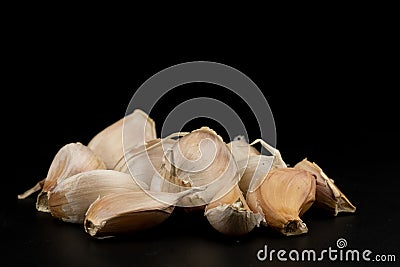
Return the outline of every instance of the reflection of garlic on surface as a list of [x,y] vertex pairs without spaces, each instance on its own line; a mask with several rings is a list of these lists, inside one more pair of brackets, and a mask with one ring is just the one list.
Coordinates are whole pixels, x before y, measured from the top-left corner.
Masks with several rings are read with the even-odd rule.
[[114,193],[136,191],[142,190],[142,188],[147,189],[145,185],[141,184],[139,186],[129,174],[124,173],[111,170],[94,170],[80,173],[59,182],[53,190],[48,193],[48,202],[51,215],[66,222],[79,223],[83,222],[85,213],[92,202],[96,200],[99,197],[109,194]]
[[254,213],[249,207],[238,185],[235,185],[227,194],[218,199],[214,200],[205,207],[205,215],[210,224],[218,231],[226,235],[235,236],[243,235],[250,232],[254,227],[258,226],[263,219],[263,216],[259,213]]
[[124,147],[128,149],[133,148],[137,146],[144,145],[146,141],[156,139],[155,123],[145,112],[139,109],[135,109],[132,113],[129,114],[105,128],[93,137],[88,144],[88,147],[93,150],[95,154],[99,156],[105,163],[108,169],[113,169],[123,156],[124,154]]
[[267,225],[280,232],[285,235],[296,235],[308,232],[307,226],[300,218],[311,206],[315,200],[316,178],[313,174],[307,171],[291,168],[278,168],[272,170],[266,175],[253,183],[247,194],[247,200],[250,207],[253,211],[262,213],[265,217]]
[[303,160],[296,164],[293,168],[302,169],[308,171],[312,173],[317,177],[315,206],[319,207],[326,210],[330,213],[335,216],[341,212],[345,212],[354,213],[356,210],[356,208],[341,191],[334,183],[332,179],[330,179],[316,163],[308,161],[307,159],[303,159]]
[[[59,182],[76,174],[87,171],[98,169],[105,169],[106,167],[104,163],[86,146],[78,142],[76,143],[70,143],[64,146],[58,151],[53,160],[48,171],[47,177],[43,181],[41,191],[38,195],[36,205],[37,210],[44,212],[50,212],[48,208],[48,202],[47,193],[53,189]],[[25,194],[22,198],[29,196],[35,190],[31,190],[29,194]],[[39,191],[41,189],[36,187]]]

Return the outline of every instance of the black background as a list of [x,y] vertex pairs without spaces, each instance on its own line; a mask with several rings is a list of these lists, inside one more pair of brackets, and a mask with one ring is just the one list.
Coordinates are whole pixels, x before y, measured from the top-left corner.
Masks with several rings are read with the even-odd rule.
[[[301,31],[286,40],[278,38],[261,43],[249,37],[245,45],[230,42],[185,40],[172,45],[168,40],[161,38],[151,46],[144,43],[145,37],[128,41],[116,34],[104,35],[103,31],[68,32],[64,28],[57,31],[41,31],[36,27],[27,25],[18,34],[20,38],[13,42],[12,60],[6,73],[11,82],[3,97],[4,140],[3,169],[3,197],[1,229],[1,255],[18,265],[74,265],[119,266],[126,265],[205,266],[254,266],[271,264],[257,261],[256,254],[266,243],[270,249],[313,249],[320,250],[336,246],[336,240],[341,237],[347,240],[349,248],[362,250],[369,249],[376,253],[395,254],[398,260],[398,198],[399,182],[397,170],[399,131],[395,128],[398,123],[397,97],[393,94],[398,85],[392,82],[395,74],[391,35],[373,27],[352,28],[346,32],[330,29],[325,33],[317,31],[306,34]],[[64,223],[35,210],[35,196],[17,201],[16,196],[46,176],[48,168],[55,153],[68,142],[81,142],[85,144],[98,132],[123,116],[128,104],[136,89],[152,75],[175,64],[196,60],[219,62],[235,68],[251,78],[263,92],[273,112],[277,134],[277,146],[287,163],[294,164],[306,157],[320,165],[358,208],[354,215],[329,218],[310,211],[304,218],[310,230],[306,235],[291,237],[280,236],[265,228],[258,228],[241,238],[228,238],[213,230],[202,214],[186,214],[179,210],[163,224],[144,233],[104,240],[95,240],[85,233],[82,226]],[[248,110],[222,88],[205,84],[192,84],[178,88],[159,103],[151,115],[158,126],[172,108],[183,100],[198,96],[214,97],[230,105],[243,119],[252,140],[259,138],[257,126]],[[186,126],[186,131],[208,124],[226,138],[223,128],[213,122],[197,120]]]

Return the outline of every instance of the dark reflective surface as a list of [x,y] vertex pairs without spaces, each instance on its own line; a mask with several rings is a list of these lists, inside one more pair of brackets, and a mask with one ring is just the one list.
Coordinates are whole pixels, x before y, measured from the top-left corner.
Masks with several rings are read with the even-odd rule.
[[[19,201],[9,208],[4,222],[3,220],[1,250],[3,255],[17,265],[54,265],[61,266],[82,265],[105,266],[159,266],[271,266],[270,260],[262,262],[257,259],[257,252],[267,244],[269,250],[298,250],[313,249],[319,252],[327,248],[337,249],[336,241],[343,237],[347,242],[347,248],[361,250],[370,249],[375,254],[398,254],[399,236],[397,229],[399,209],[395,196],[400,185],[398,179],[389,178],[383,183],[374,183],[384,177],[393,177],[391,170],[382,170],[378,174],[356,168],[343,168],[336,171],[350,178],[336,181],[357,207],[356,213],[352,215],[341,215],[334,218],[323,215],[314,208],[303,216],[309,228],[309,233],[301,236],[284,237],[266,228],[257,228],[248,235],[238,238],[229,238],[220,234],[213,229],[201,212],[188,213],[178,208],[164,224],[144,232],[132,235],[99,240],[93,238],[84,232],[83,226],[62,222],[47,214],[36,211],[34,205],[35,201],[34,197]],[[296,265],[296,262],[281,263],[275,256],[271,263],[278,266]],[[324,265],[350,264],[352,262],[334,262],[324,259]]]

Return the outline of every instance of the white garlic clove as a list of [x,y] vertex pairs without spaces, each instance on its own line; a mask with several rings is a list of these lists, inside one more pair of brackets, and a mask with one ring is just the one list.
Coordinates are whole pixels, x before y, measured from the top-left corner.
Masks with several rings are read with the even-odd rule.
[[129,149],[143,145],[148,141],[156,138],[155,122],[143,111],[139,109],[135,109],[134,111],[104,129],[93,137],[88,144],[88,147],[94,151],[104,162],[108,169],[114,169],[115,167],[124,155],[124,148]]
[[256,148],[251,145],[245,140],[244,136],[238,136],[234,138],[234,140],[227,144],[236,162],[239,162],[249,158],[250,156],[259,155],[261,154]]
[[220,198],[213,201],[206,206],[204,214],[211,225],[220,233],[231,236],[238,236],[246,234],[253,230],[256,226],[258,227],[263,219],[262,214],[253,212],[249,207],[238,185],[235,185],[227,194]]
[[126,151],[124,157],[119,161],[117,165],[114,169],[115,170],[131,174],[135,179],[143,182],[150,187],[150,185],[154,175],[160,171],[162,164],[162,159],[166,150],[169,150],[177,141],[173,139],[169,138],[161,139],[160,138],[148,141],[145,145],[142,145]]
[[207,204],[218,194],[221,196],[228,192],[223,192],[220,190],[228,185],[233,185],[238,182],[237,166],[229,149],[226,144],[216,132],[206,126],[191,132],[181,137],[178,141],[166,154],[163,159],[163,164],[159,175],[157,174],[153,179],[151,188],[159,187],[162,191],[169,192],[177,192],[184,191],[191,187],[201,188],[201,191],[182,199],[178,204],[185,207],[201,206]]
[[56,185],[60,181],[81,172],[98,169],[105,169],[106,167],[104,163],[86,146],[78,142],[76,143],[70,143],[65,145],[58,151],[53,159],[48,171],[46,178],[18,198],[24,198],[37,191],[41,190],[37,197],[36,205],[37,211],[49,212],[48,205],[47,192],[51,191]]
[[48,203],[51,214],[53,216],[64,221],[74,223],[82,223],[86,212],[91,203],[99,197],[113,193],[117,193],[135,191],[140,191],[144,189],[149,189],[143,184],[139,184],[128,174],[111,170],[94,170],[80,173],[59,182],[53,190],[48,193]]

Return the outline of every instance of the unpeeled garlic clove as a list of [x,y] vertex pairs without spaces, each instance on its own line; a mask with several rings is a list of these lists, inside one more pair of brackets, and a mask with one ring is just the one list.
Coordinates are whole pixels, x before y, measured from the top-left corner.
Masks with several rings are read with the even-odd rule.
[[[242,153],[238,156],[236,156],[237,165],[239,170],[240,176],[239,187],[246,196],[248,188],[251,186],[252,182],[256,181],[270,171],[270,169],[277,168],[286,168],[287,166],[283,160],[281,155],[279,151],[262,139],[258,139],[250,144],[248,144],[243,140],[240,141],[242,150],[241,148]],[[272,154],[270,155],[263,155],[255,153],[258,151],[252,146],[257,143],[260,143],[266,150]],[[245,151],[249,152],[248,156],[245,155]],[[237,141],[237,148],[239,144]],[[249,148],[245,149],[247,145]],[[233,152],[234,156],[236,154]]]
[[263,216],[259,213],[254,213],[249,207],[238,185],[235,185],[227,194],[218,199],[214,200],[206,206],[204,214],[211,225],[218,231],[223,234],[231,236],[240,236],[248,233],[256,227],[258,227],[263,219]]
[[256,181],[261,178],[273,168],[276,168],[273,166],[274,156],[258,155],[253,155],[248,158],[238,162],[237,163],[241,177],[240,176],[239,186],[242,191],[244,195],[246,195],[252,181]]
[[245,160],[252,156],[261,154],[256,148],[252,146],[247,142],[246,141],[244,137],[245,136],[239,136],[235,137],[234,140],[227,144],[235,160],[238,162]]
[[[153,227],[165,221],[171,214],[175,207],[169,203],[160,202],[147,192],[143,191],[137,191],[135,192],[114,193],[99,198],[91,204],[86,213],[84,221],[84,228],[87,233],[94,237],[98,238],[111,237],[117,235],[142,231]],[[154,192],[150,194],[158,194]]]
[[356,208],[341,191],[334,183],[334,181],[328,177],[318,165],[314,162],[310,162],[305,158],[294,166],[294,168],[302,169],[308,171],[312,173],[317,177],[316,192],[316,196],[315,205],[320,208],[324,209],[330,213],[335,216],[340,212],[353,213],[356,211]]
[[145,185],[141,184],[140,185],[128,174],[111,170],[93,170],[88,172],[79,173],[64,180],[60,181],[52,191],[48,192],[48,202],[51,215],[66,222],[77,223],[82,223],[86,212],[91,203],[99,197],[109,194],[114,193],[134,191],[139,191],[143,189],[147,189]]
[[104,129],[93,137],[88,144],[88,147],[94,151],[104,162],[108,169],[114,169],[116,165],[124,155],[124,147],[130,149],[145,144],[146,141],[152,140],[157,138],[156,136],[155,123],[145,112],[139,109],[135,109],[134,111]]
[[264,215],[267,225],[287,236],[292,235],[297,235],[307,233],[308,229],[306,225],[300,218],[311,206],[315,200],[316,178],[313,174],[307,171],[293,168],[278,168],[272,170],[250,188],[246,198],[249,206],[254,212],[259,212]]
[[38,183],[36,186],[29,190],[23,195],[18,198],[23,198],[28,196],[36,191],[41,189],[41,192],[37,195],[36,207],[38,211],[49,212],[48,205],[47,192],[51,191],[56,185],[60,181],[81,172],[98,169],[106,169],[105,164],[86,146],[78,142],[76,143],[70,143],[65,145],[58,151],[53,159],[48,171],[46,178]]
[[148,141],[145,145],[141,145],[126,151],[124,157],[122,157],[114,169],[121,172],[130,173],[135,179],[143,182],[147,185],[150,186],[153,176],[160,171],[162,164],[162,159],[166,150],[169,150],[177,141],[168,137],[160,140],[160,138]]
[[237,166],[229,149],[226,144],[216,132],[206,126],[191,132],[180,138],[163,157],[163,164],[159,175],[154,175],[150,189],[155,191],[174,192],[184,191],[191,187],[197,187],[202,189],[202,190],[181,200],[178,205],[189,207],[197,206],[201,207],[210,202],[217,195],[221,196],[225,194],[221,189],[229,185],[233,185],[238,182]]

